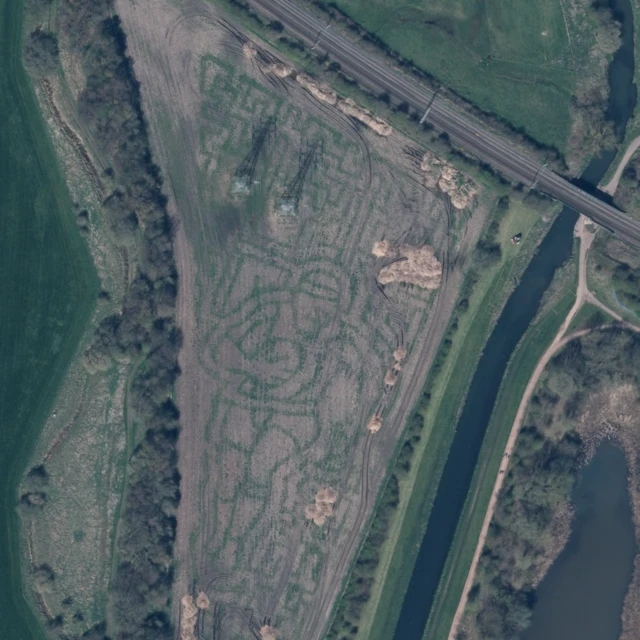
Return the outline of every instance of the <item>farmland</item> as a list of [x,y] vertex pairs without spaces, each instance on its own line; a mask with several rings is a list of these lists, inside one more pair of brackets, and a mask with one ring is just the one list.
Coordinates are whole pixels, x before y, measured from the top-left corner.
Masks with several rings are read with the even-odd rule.
[[[472,250],[495,196],[455,170],[449,182],[436,178],[446,167],[407,140],[379,124],[380,135],[347,115],[355,108],[288,71],[286,63],[230,25],[205,4],[193,2],[179,11],[172,4],[156,1],[118,4],[138,75],[156,157],[167,180],[169,207],[178,222],[176,237],[180,287],[178,313],[185,340],[180,359],[182,373],[177,386],[182,429],[179,445],[182,497],[178,514],[177,575],[173,596],[174,620],[192,620],[209,636],[220,628],[232,639],[263,625],[273,627],[284,637],[320,638],[368,517],[396,441],[417,398],[457,296],[465,257]],[[404,247],[433,247],[424,278],[427,288],[391,282],[381,289],[375,281],[388,258]],[[383,424],[373,436],[366,428],[374,414]],[[435,275],[433,257],[443,265],[442,277]],[[188,598],[201,595],[199,611]]]
[[[514,634],[528,625],[534,600],[534,590],[567,541],[571,525],[569,506],[570,491],[580,465],[591,458],[599,442],[614,437],[623,447],[629,459],[637,455],[637,433],[633,426],[637,391],[637,335],[617,329],[589,329],[587,334],[571,341],[551,360],[537,386],[513,454],[482,555],[467,611],[464,637],[477,638]],[[623,637],[633,637],[638,580],[637,571],[625,604]],[[629,481],[636,531],[638,526],[638,504],[635,471],[631,471]]]
[[380,41],[446,86],[487,112],[497,115],[539,142],[567,154],[570,161],[578,142],[587,140],[586,130],[594,123],[601,122],[607,94],[606,62],[617,46],[616,28],[606,11],[594,11],[590,3],[572,3],[555,1],[510,3],[502,1],[476,2],[461,0],[454,3],[439,2],[338,0],[333,4]]
[[19,524],[15,509],[17,486],[80,340],[91,312],[97,285],[90,259],[77,228],[70,198],[34,96],[21,63],[22,26],[21,3],[0,2],[2,13],[0,47],[0,108],[3,124],[0,134],[0,294],[2,298],[2,331],[0,335],[0,418],[3,445],[0,450],[1,488],[0,566],[4,577],[0,591],[0,635],[4,638],[41,638],[42,632],[25,599],[22,581],[26,574],[20,563]]

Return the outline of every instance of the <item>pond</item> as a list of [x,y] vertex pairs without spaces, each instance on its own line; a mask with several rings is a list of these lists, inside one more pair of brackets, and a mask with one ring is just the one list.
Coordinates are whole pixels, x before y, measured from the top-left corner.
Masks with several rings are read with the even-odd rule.
[[520,640],[565,640],[569,638],[584,640],[618,640],[621,630],[621,616],[625,595],[631,580],[637,548],[627,485],[628,470],[623,452],[615,444],[605,443],[600,446],[591,462],[579,473],[572,497],[575,510],[575,517],[568,543],[536,591],[537,598],[531,625]]

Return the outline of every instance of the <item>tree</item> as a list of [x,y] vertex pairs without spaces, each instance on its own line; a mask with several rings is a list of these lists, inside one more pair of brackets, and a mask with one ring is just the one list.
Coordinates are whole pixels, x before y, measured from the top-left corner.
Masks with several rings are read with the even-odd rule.
[[28,70],[36,75],[41,76],[53,73],[58,67],[59,52],[57,38],[55,35],[42,29],[37,29],[29,35],[24,48],[24,62],[25,66]]

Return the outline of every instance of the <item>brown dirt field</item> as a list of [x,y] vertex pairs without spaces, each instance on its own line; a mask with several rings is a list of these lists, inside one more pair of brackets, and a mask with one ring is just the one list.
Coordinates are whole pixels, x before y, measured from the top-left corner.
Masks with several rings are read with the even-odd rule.
[[[269,65],[285,64],[277,55],[235,29],[204,2],[185,2],[178,8],[166,0],[118,1],[150,128],[155,158],[163,172],[170,210],[176,221],[177,264],[180,277],[178,318],[185,337],[177,392],[183,430],[179,442],[182,500],[178,516],[177,575],[174,592],[174,618],[178,620],[180,599],[196,585],[212,602],[203,613],[206,630],[220,613],[225,637],[240,637],[268,626],[280,639],[320,638],[383,478],[391,451],[418,397],[457,296],[464,254],[475,244],[491,196],[481,193],[471,215],[458,215],[438,191],[427,187],[418,163],[397,131],[383,138],[357,124],[337,108],[318,100],[293,79],[264,72]],[[429,291],[396,283],[385,288],[375,280],[385,261],[371,256],[371,246],[382,237],[397,245],[432,246],[443,269],[439,288]],[[304,510],[319,490],[330,486],[340,497],[335,501],[319,499],[332,513],[321,526],[305,525]],[[277,122],[252,166],[250,150],[260,124],[272,116]],[[248,197],[230,194],[232,178],[243,166],[250,173]],[[385,373],[394,361],[394,350],[405,359],[393,389],[384,389]],[[284,217],[278,204],[285,193],[295,199],[295,215]],[[383,416],[384,428],[373,437],[365,429],[372,414]],[[310,148],[316,151],[303,171]],[[459,243],[448,246],[454,231]]]

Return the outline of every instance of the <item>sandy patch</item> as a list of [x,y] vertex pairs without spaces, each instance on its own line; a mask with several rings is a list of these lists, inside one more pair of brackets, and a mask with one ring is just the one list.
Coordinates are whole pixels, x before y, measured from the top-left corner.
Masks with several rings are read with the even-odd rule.
[[386,374],[384,380],[386,386],[393,387],[397,381],[397,372],[392,367]]
[[426,289],[435,289],[440,286],[442,275],[442,265],[435,256],[432,248],[428,246],[418,247],[406,244],[400,245],[392,245],[386,241],[375,242],[372,252],[374,256],[389,258],[395,261],[382,268],[377,277],[378,282],[383,285],[398,282],[402,282],[416,285]]
[[399,363],[403,362],[406,359],[407,355],[407,349],[403,347],[398,347],[394,352],[393,356],[394,356],[395,361]]
[[333,513],[333,506],[337,500],[338,496],[337,492],[329,486],[318,491],[315,497],[315,503],[305,506],[305,517],[309,520],[313,520],[317,526],[322,526],[325,522]]
[[264,625],[259,629],[259,633],[261,640],[277,640],[277,634],[275,628],[268,625]]
[[[392,134],[393,129],[387,122],[376,116],[373,116],[370,111],[357,105],[352,98],[342,99],[327,85],[315,82],[312,78],[303,73],[299,73],[295,76],[297,82],[317,99],[332,106],[336,106],[343,113],[348,116],[356,119],[372,129],[374,132],[383,137],[387,137]],[[277,69],[283,73],[287,72],[287,68]],[[285,75],[292,75],[290,71]]]
[[380,416],[374,415],[370,420],[367,426],[368,430],[372,433],[377,433],[381,428],[383,424],[383,420]]
[[337,105],[339,110],[343,113],[358,120],[373,130],[379,135],[385,137],[391,135],[393,129],[387,122],[371,114],[368,110],[358,106],[350,97],[345,100],[340,100]]
[[194,603],[194,598],[189,595],[184,596],[181,600],[180,633],[179,640],[196,640],[196,628],[199,612],[200,610],[209,608],[210,603],[208,598],[205,593],[200,592]]
[[338,96],[328,85],[317,83],[309,76],[303,73],[298,73],[296,76],[296,81],[317,99],[334,107],[338,101]]

